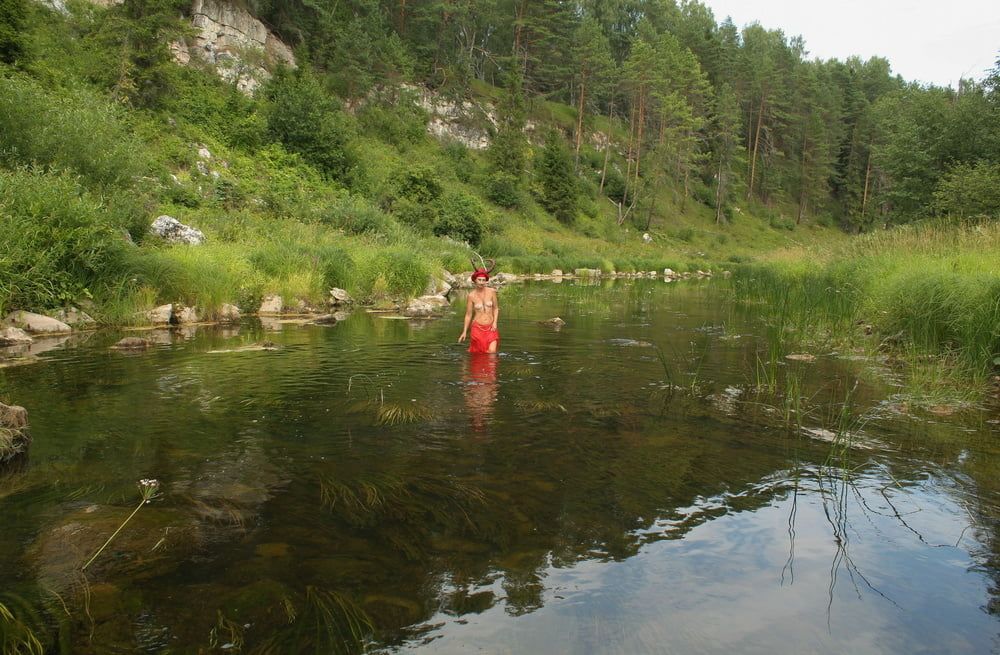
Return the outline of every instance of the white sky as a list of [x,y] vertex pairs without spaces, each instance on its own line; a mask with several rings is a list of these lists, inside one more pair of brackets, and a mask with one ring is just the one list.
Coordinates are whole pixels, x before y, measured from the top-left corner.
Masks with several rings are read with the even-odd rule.
[[865,59],[876,55],[888,59],[893,71],[909,81],[955,86],[961,77],[981,80],[1000,55],[1000,0],[700,0],[711,8],[718,23],[729,15],[738,28],[755,21],[769,29],[782,29],[787,36],[802,35],[810,58],[844,60],[853,54]]

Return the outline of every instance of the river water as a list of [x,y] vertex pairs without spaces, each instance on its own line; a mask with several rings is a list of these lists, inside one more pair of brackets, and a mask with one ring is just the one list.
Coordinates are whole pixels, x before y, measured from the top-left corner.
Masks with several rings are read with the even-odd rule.
[[[501,290],[501,355],[470,357],[455,340],[462,324],[460,310],[429,322],[358,312],[334,327],[270,322],[151,335],[163,342],[148,353],[128,354],[108,350],[122,333],[98,333],[41,354],[34,364],[0,369],[0,400],[28,407],[33,439],[29,458],[0,474],[0,602],[72,653],[395,652],[440,653],[981,653],[1000,650],[997,518],[1000,499],[1000,427],[996,408],[970,408],[948,416],[908,409],[890,375],[872,373],[873,362],[822,351],[813,363],[782,360],[773,392],[757,390],[766,317],[732,304],[725,282],[621,282],[590,285],[566,281],[509,287]],[[161,488],[84,572],[81,567],[140,503],[138,479],[158,479]],[[560,331],[537,323],[555,315],[567,321]]]

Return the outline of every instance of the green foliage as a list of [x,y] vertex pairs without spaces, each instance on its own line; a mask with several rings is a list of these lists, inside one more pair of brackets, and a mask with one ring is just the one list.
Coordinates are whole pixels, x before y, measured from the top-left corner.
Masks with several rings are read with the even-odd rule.
[[23,34],[28,11],[27,0],[0,0],[0,62],[11,64],[16,63],[24,53]]
[[940,180],[934,194],[934,206],[939,213],[961,218],[968,217],[983,217],[996,218],[1000,217],[1000,163],[980,161],[973,164],[961,163],[951,168]]
[[96,47],[87,61],[92,78],[111,90],[115,98],[139,107],[154,108],[174,92],[173,80],[178,71],[169,49],[170,42],[185,36],[188,29],[182,18],[182,13],[188,6],[187,0],[131,0],[111,7],[99,15],[96,29],[87,36]]
[[520,178],[516,176],[500,172],[492,172],[486,180],[486,194],[490,200],[501,207],[509,209],[519,207],[523,202],[523,191]]
[[324,91],[315,77],[304,68],[293,71],[280,69],[265,88],[265,96],[268,102],[266,113],[267,126],[270,137],[284,145],[287,150],[300,155],[329,178],[344,183],[349,183],[355,174],[355,169],[358,164],[356,155],[351,145],[351,136],[348,121],[331,96]]
[[367,250],[357,253],[354,275],[356,282],[354,288],[361,299],[376,300],[394,295],[416,295],[424,288],[432,271],[430,263],[416,251],[412,243],[384,248]]
[[11,171],[0,170],[0,251],[0,313],[11,308],[42,310],[87,297],[96,282],[123,275],[126,219],[116,207],[109,206],[80,188],[76,180],[65,174],[47,174],[38,169],[20,169]]
[[380,139],[400,149],[423,141],[427,138],[426,129],[428,118],[427,113],[408,98],[404,97],[393,103],[386,104],[373,102],[367,105],[359,112],[358,117],[361,128],[367,133],[375,135]]
[[433,229],[434,234],[440,236],[448,236],[460,241],[464,241],[472,246],[479,246],[483,233],[483,217],[485,209],[480,201],[475,197],[463,192],[452,192],[442,197],[439,203],[438,217]]
[[68,170],[80,175],[89,184],[110,187],[130,186],[136,179],[149,171],[150,164],[140,143],[131,133],[121,110],[94,93],[84,89],[47,89],[34,80],[20,76],[0,77],[0,161],[9,166],[37,164],[46,168]]
[[546,138],[545,147],[535,166],[536,174],[541,184],[542,193],[540,203],[562,223],[571,223],[576,219],[578,189],[571,156],[563,141],[557,133],[550,131]]

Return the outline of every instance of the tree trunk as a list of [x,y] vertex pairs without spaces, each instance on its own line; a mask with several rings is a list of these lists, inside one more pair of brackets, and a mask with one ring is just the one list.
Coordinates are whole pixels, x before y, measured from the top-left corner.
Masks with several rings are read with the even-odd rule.
[[751,199],[753,190],[756,168],[757,156],[760,143],[760,138],[762,126],[764,110],[764,96],[762,92],[758,112],[758,117],[751,158],[751,167],[747,195],[747,200]]
[[585,106],[586,77],[583,73],[581,77],[578,107],[578,113],[575,148],[575,165],[578,170],[579,164],[579,158],[582,139],[584,110]]
[[622,204],[627,203],[629,182],[631,176],[631,169],[635,137],[636,123],[635,119],[636,115],[636,106],[634,102],[630,109],[629,136],[629,141],[627,150],[626,165],[626,173],[624,179]]
[[863,192],[860,220],[863,224],[865,214],[868,197],[869,185],[871,169],[871,154],[869,153],[867,161]]
[[723,158],[719,157],[718,179],[716,197],[716,225],[721,224],[722,211],[723,187],[724,182],[723,173]]
[[807,159],[808,143],[806,135],[803,135],[803,145],[802,154],[800,162],[800,186],[799,203],[796,221],[796,225],[800,224],[804,214],[807,195],[807,177],[806,172],[807,168],[806,163]]
[[609,116],[608,130],[605,136],[605,155],[602,170],[599,192],[603,194],[603,191],[606,179],[606,174],[609,161],[610,151],[610,135],[614,117],[614,102],[613,99],[610,105]]

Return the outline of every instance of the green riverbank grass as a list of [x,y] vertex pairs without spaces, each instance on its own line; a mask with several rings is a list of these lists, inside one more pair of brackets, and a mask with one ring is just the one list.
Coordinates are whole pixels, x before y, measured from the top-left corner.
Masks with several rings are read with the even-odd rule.
[[785,352],[790,344],[824,342],[862,349],[872,356],[879,356],[894,369],[901,369],[907,391],[929,402],[968,394],[973,389],[982,389],[1000,367],[1000,226],[985,224],[964,225],[918,224],[862,237],[836,249],[799,249],[775,254],[766,261],[738,267],[734,285],[737,298],[765,311]]

